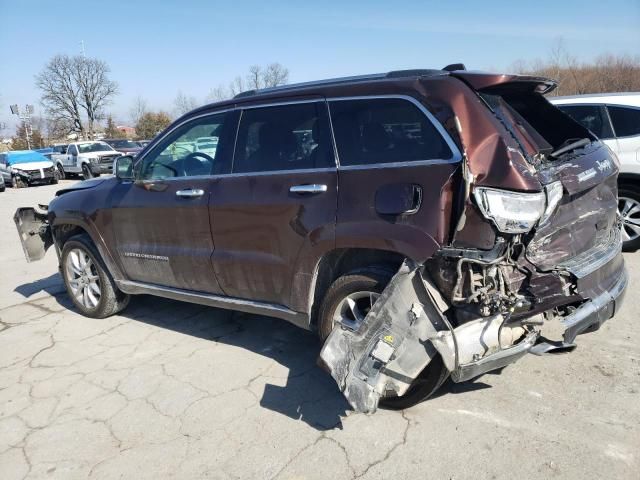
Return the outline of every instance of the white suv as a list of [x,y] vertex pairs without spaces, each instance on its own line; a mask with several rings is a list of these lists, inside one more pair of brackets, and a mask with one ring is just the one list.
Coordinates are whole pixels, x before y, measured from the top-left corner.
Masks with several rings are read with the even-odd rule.
[[628,251],[640,248],[640,92],[628,93],[595,94],[550,98],[551,102],[595,134],[616,153],[620,161],[619,188],[619,208],[623,222],[624,249]]

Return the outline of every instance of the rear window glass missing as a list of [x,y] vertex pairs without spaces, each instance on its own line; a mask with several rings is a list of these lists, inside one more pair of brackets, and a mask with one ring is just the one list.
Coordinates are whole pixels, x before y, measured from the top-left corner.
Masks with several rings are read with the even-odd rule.
[[490,92],[480,92],[481,97],[516,139],[525,153],[550,153],[573,141],[585,138],[595,140],[594,136],[584,127],[550,103],[540,94],[529,91],[509,91],[503,93],[495,90]]

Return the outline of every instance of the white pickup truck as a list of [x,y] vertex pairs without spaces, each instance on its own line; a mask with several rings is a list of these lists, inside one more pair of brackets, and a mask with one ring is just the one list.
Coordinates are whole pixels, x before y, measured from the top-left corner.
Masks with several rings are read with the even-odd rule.
[[65,153],[55,153],[51,155],[51,159],[63,175],[72,174],[77,175],[82,174],[85,179],[94,177],[104,173],[112,173],[114,160],[123,154],[114,149],[105,142],[97,141],[71,142],[67,147]]

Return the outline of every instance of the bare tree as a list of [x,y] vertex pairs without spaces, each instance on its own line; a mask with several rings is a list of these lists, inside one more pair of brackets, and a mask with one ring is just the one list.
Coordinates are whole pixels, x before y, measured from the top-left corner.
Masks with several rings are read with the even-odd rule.
[[232,97],[244,91],[245,91],[244,82],[241,76],[236,76],[229,86],[229,91]]
[[194,109],[199,105],[195,97],[186,95],[180,90],[174,100],[174,109],[177,116],[180,116]]
[[249,68],[249,73],[246,78],[247,84],[247,88],[252,89],[258,89],[263,88],[263,71],[261,66],[257,65],[254,65]]
[[578,94],[635,91],[640,90],[640,57],[636,57],[606,54],[601,56],[590,62],[580,62],[569,53],[561,39],[554,43],[547,60],[537,59],[530,63],[519,61],[512,66],[513,71],[521,73],[552,78],[558,82],[558,87],[550,95],[571,95]]
[[207,101],[215,102],[225,100],[232,97],[227,88],[222,85],[218,85],[217,87],[211,89],[209,93],[206,98]]
[[[100,60],[81,56],[55,55],[36,77],[36,85],[42,92],[41,102],[45,107],[48,115],[60,125],[64,125],[71,131],[78,131],[84,136],[93,134],[96,122],[102,118],[103,109],[117,92],[117,84],[108,78],[109,68],[107,64]],[[87,119],[86,125],[83,118]]]
[[133,125],[137,124],[142,116],[148,111],[148,105],[146,100],[142,96],[138,95],[134,100],[130,110],[130,117]]
[[88,121],[88,132],[92,139],[95,129],[96,123],[103,118],[104,108],[118,91],[118,87],[116,82],[109,80],[108,75],[110,70],[108,66],[105,62],[98,59],[81,56],[77,56],[73,58],[74,71],[74,80],[79,87],[80,103],[86,114]]
[[272,63],[267,66],[262,74],[262,81],[264,88],[270,87],[274,87],[288,83],[289,73],[288,69],[278,63]]
[[80,99],[80,87],[75,83],[73,72],[73,59],[66,55],[55,55],[36,77],[36,85],[42,92],[41,101],[50,117],[71,131],[75,130],[84,135],[85,130],[81,114]]

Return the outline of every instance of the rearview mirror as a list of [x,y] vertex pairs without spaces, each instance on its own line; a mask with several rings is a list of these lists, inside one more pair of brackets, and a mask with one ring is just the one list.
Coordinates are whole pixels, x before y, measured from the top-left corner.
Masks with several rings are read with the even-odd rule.
[[133,180],[133,156],[129,155],[125,155],[117,158],[114,161],[113,171],[114,171],[116,177],[122,180]]

